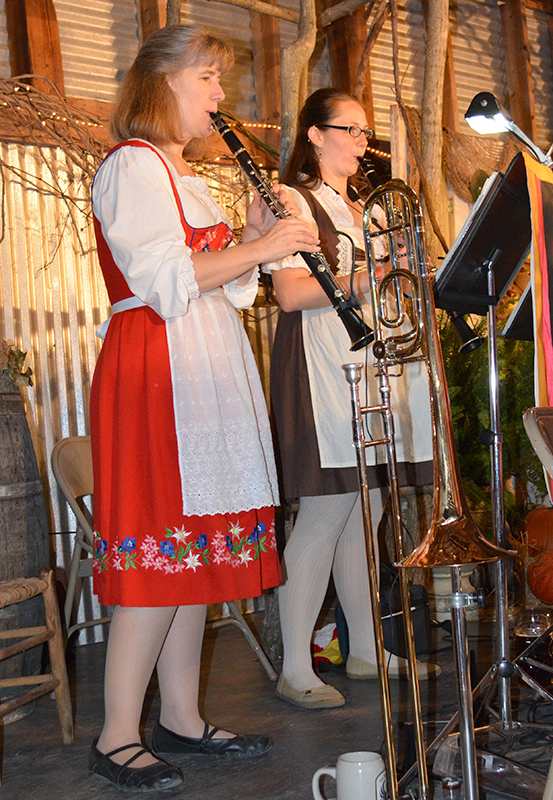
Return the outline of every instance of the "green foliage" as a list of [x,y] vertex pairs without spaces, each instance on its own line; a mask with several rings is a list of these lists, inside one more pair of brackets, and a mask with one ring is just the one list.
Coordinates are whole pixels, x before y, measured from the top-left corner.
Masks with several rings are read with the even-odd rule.
[[[459,343],[456,332],[445,313],[440,315],[440,334],[461,473],[466,493],[472,508],[477,513],[484,531],[491,528],[490,474],[491,470],[490,448],[480,442],[480,432],[490,428],[488,380],[487,326],[485,318],[479,319],[475,327],[485,341],[484,345],[471,353],[463,355],[458,353]],[[498,338],[498,357],[500,424],[503,441],[503,467],[505,485],[510,489],[505,494],[506,517],[512,530],[518,529],[525,512],[529,509],[527,484],[534,484],[539,495],[546,492],[543,471],[524,430],[522,419],[523,412],[534,404],[534,390],[533,343]]]
[[0,372],[9,376],[16,386],[21,386],[25,385],[32,386],[33,384],[31,376],[33,372],[31,368],[24,369],[24,363],[27,355],[27,351],[22,351],[14,346],[14,342],[4,340],[0,349]]

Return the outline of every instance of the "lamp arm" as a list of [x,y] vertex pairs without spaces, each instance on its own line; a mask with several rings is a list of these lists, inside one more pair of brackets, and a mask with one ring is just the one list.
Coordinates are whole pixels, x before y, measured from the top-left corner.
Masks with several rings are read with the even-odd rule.
[[553,167],[553,160],[550,155],[551,148],[547,155],[511,120],[507,118],[508,129],[514,136],[524,143],[538,161],[548,167]]

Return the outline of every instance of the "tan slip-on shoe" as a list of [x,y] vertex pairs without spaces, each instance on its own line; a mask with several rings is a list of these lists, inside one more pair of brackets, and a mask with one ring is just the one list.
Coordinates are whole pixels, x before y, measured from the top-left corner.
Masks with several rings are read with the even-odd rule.
[[[378,679],[378,670],[377,666],[349,654],[346,666],[346,671],[347,677],[353,680],[367,680]],[[417,661],[417,672],[419,681],[424,681],[437,678],[441,672],[441,667],[436,664]],[[389,679],[408,679],[407,660],[399,665],[390,665],[387,669]]]
[[284,677],[282,672],[277,684],[276,693],[278,697],[298,707],[305,709],[321,709],[339,707],[345,705],[345,699],[341,693],[332,686],[326,684],[312,689],[301,691],[294,688]]

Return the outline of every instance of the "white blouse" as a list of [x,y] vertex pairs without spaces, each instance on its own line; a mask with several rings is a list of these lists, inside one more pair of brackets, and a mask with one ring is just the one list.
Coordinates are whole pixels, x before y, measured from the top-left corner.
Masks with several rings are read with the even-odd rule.
[[[355,353],[350,352],[351,342],[344,326],[333,307],[327,307],[302,311],[302,333],[321,465],[324,469],[356,466],[356,452],[352,444],[350,392],[341,364],[364,361],[365,381],[361,388],[362,404],[377,405],[381,400],[371,358],[372,352],[370,347]],[[428,384],[424,361],[405,365],[402,378],[391,378],[393,412],[396,437],[397,462],[417,463],[432,460],[432,433]],[[338,193],[324,183],[311,192],[328,214],[337,229],[351,236],[356,247],[365,250],[363,230],[355,226],[352,212]],[[338,275],[347,275],[351,273],[352,260],[351,245],[347,237],[340,237],[338,260]],[[301,256],[296,255],[262,266],[265,271],[276,271],[287,268],[307,268]],[[292,190],[301,217],[317,230],[310,208],[301,194]],[[383,435],[378,415],[371,415],[369,423],[372,438],[379,439]],[[367,454],[367,464],[385,463],[385,454],[369,447]],[[373,328],[371,306],[364,297],[360,297],[365,321]],[[384,245],[376,241],[375,248],[377,257],[385,254]]]

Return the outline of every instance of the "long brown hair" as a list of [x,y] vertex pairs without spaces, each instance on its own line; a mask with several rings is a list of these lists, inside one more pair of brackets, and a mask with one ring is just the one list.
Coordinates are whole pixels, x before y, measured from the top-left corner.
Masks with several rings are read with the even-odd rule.
[[111,131],[116,142],[136,137],[144,139],[158,145],[181,141],[180,121],[176,98],[166,80],[188,67],[204,64],[210,67],[216,65],[223,74],[231,68],[234,58],[230,41],[210,33],[204,29],[193,25],[176,25],[162,28],[154,32],[142,46],[121,87],[111,122]]
[[322,180],[319,163],[315,149],[308,137],[308,130],[313,126],[322,127],[329,123],[336,111],[337,104],[344,101],[352,100],[360,105],[358,98],[347,92],[329,87],[314,91],[306,100],[298,118],[298,128],[294,145],[289,161],[282,178],[282,183],[300,185],[312,189]]

